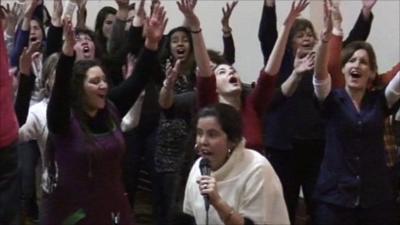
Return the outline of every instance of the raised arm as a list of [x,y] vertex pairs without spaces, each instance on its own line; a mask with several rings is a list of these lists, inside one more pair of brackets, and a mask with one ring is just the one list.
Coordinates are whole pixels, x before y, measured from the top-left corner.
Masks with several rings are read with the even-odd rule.
[[62,1],[60,0],[53,0],[53,11],[51,20],[51,24],[48,31],[47,36],[46,47],[46,51],[45,56],[49,56],[52,54],[61,50],[63,41],[62,38],[63,31],[62,20],[61,18],[63,13],[63,8]]
[[362,9],[358,18],[354,26],[350,32],[349,35],[345,41],[344,40],[343,46],[345,46],[350,43],[354,41],[364,41],[368,38],[371,28],[373,18],[372,9],[376,3],[378,1],[376,0],[362,0]]
[[27,9],[25,10],[21,28],[16,34],[16,41],[11,56],[11,65],[14,66],[18,66],[19,58],[23,50],[28,44],[29,40],[30,22],[34,13],[36,9],[42,2],[41,1],[43,0],[32,0],[32,2],[28,3]]
[[146,13],[144,8],[145,2],[145,0],[140,0],[139,5],[136,12],[136,16],[133,19],[132,25],[129,29],[128,34],[128,39],[129,39],[128,43],[128,47],[129,51],[136,55],[139,53],[140,49],[142,49],[145,40],[143,36],[143,32],[144,22],[146,17]]
[[264,2],[261,19],[260,21],[259,28],[258,37],[260,42],[262,53],[264,57],[264,65],[266,64],[269,58],[278,35],[277,26],[277,20],[275,4],[275,0],[264,0]]
[[226,3],[226,6],[222,8],[222,10],[223,16],[221,20],[223,36],[224,52],[223,54],[228,63],[232,65],[235,61],[235,49],[234,42],[232,34],[232,29],[229,24],[230,17],[234,9],[238,2],[239,1],[235,0],[234,1],[230,3]]
[[19,15],[22,14],[22,3],[16,2],[14,2],[11,9],[9,3],[7,3],[4,14],[5,14],[5,18],[7,26],[5,33],[5,40],[7,47],[7,51],[10,56],[11,54],[14,46],[15,36],[16,27],[19,19]]
[[127,43],[127,33],[125,30],[126,21],[128,16],[129,10],[129,0],[115,0],[118,6],[118,10],[116,14],[115,21],[112,27],[112,30],[110,38],[107,42],[107,52],[111,55],[113,55],[119,52]]
[[157,5],[154,9],[153,13],[150,18],[146,19],[146,34],[145,47],[142,53],[139,57],[135,67],[134,74],[132,75],[126,80],[116,87],[111,90],[108,97],[116,106],[121,114],[125,114],[135,102],[144,88],[148,80],[150,75],[153,75],[155,65],[157,65],[157,52],[159,47],[159,43],[162,37],[168,20],[166,17],[166,13],[163,7]]
[[35,77],[31,69],[32,61],[32,57],[33,53],[37,51],[41,43],[38,41],[34,41],[29,47],[25,47],[20,57],[20,63],[19,61],[20,69],[19,71],[20,75],[20,80],[16,99],[15,104],[15,109],[19,124],[21,127],[25,123],[28,113],[30,104],[31,94],[34,87]]
[[326,97],[327,97],[331,90],[331,79],[329,74],[327,65],[328,61],[328,43],[330,39],[332,30],[332,26],[331,9],[332,3],[331,5],[331,0],[324,0],[324,26],[323,30],[321,34],[320,40],[317,46],[313,83],[314,87],[314,91],[319,101],[324,101]]
[[282,63],[283,56],[284,56],[288,38],[290,30],[294,23],[296,19],[300,14],[309,4],[308,0],[300,0],[296,6],[295,0],[292,2],[292,6],[290,11],[288,15],[278,36],[277,41],[274,46],[270,57],[264,69],[265,73],[272,75],[276,75],[279,71]]
[[86,28],[86,26],[87,10],[86,5],[88,0],[79,0],[77,3],[78,8],[77,13],[77,23],[76,27],[81,28]]
[[210,67],[210,61],[205,44],[199,19],[193,10],[195,1],[193,0],[180,0],[180,2],[177,2],[178,7],[185,17],[192,35],[193,44],[194,52],[196,63],[199,69],[197,75],[201,77],[209,77],[212,75]]
[[55,81],[50,99],[47,110],[47,119],[49,131],[54,133],[58,133],[67,132],[69,128],[69,121],[71,109],[70,88],[70,82],[72,74],[72,68],[75,60],[74,55],[75,36],[70,19],[66,18],[64,21],[64,32],[65,40],[62,49],[62,53],[58,62],[56,69],[56,74]]

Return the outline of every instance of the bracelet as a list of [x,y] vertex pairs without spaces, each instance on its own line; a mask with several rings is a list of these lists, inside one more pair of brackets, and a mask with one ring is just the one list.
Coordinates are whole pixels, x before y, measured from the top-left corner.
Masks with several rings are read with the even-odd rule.
[[222,32],[225,34],[230,34],[232,32],[232,28],[230,28],[226,29],[222,28]]
[[190,30],[191,33],[196,34],[201,32],[202,30],[200,27],[199,30],[195,30],[194,32],[194,30]]

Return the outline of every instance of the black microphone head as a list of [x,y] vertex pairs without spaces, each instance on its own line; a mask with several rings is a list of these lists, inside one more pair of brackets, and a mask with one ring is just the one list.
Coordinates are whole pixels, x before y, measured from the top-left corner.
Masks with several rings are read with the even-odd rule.
[[211,173],[210,165],[210,161],[208,159],[204,158],[203,157],[200,161],[199,166],[201,174],[202,175],[210,175]]

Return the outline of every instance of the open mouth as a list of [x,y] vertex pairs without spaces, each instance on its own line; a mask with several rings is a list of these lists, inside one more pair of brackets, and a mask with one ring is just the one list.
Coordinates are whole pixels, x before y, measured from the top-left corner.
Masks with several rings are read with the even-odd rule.
[[361,73],[360,73],[357,71],[351,71],[350,74],[351,77],[354,78],[360,78],[361,77]]
[[84,45],[83,48],[82,48],[84,53],[88,53],[90,50],[88,46],[86,45]]
[[232,77],[229,79],[229,83],[235,84],[238,83],[238,79],[236,77]]
[[32,36],[31,38],[30,36],[30,41],[33,42],[37,41],[37,37]]
[[186,51],[184,50],[186,49],[180,48],[175,50],[177,51],[176,52],[177,56],[182,57],[184,56]]

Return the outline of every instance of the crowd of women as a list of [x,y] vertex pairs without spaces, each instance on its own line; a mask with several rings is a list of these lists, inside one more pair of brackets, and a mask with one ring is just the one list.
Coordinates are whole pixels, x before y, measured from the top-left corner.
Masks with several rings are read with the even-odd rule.
[[253,85],[243,83],[235,66],[235,46],[229,21],[238,1],[229,2],[222,10],[222,29],[223,53],[207,48],[203,36],[203,25],[195,11],[197,0],[178,0],[176,6],[184,17],[182,25],[166,31],[169,15],[160,1],[152,0],[150,4],[143,0],[133,3],[128,0],[115,0],[118,8],[106,6],[98,12],[93,32],[86,23],[86,0],[69,1],[53,0],[50,13],[41,0],[11,2],[0,7],[0,225],[39,224],[47,225],[66,224],[93,225],[138,224],[135,220],[139,171],[147,170],[151,182],[154,223],[158,225],[189,224],[208,225],[295,224],[301,188],[305,201],[309,224],[324,225],[399,224],[399,179],[398,146],[396,114],[400,105],[400,61],[388,72],[379,73],[373,46],[366,42],[371,29],[373,18],[372,9],[378,0],[363,0],[360,14],[347,39],[343,40],[342,19],[339,5],[326,0],[320,10],[324,13],[322,34],[315,33],[312,21],[299,17],[309,4],[309,0],[294,0],[279,31],[277,27],[276,0],[264,0],[258,35],[265,63]]

